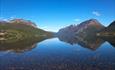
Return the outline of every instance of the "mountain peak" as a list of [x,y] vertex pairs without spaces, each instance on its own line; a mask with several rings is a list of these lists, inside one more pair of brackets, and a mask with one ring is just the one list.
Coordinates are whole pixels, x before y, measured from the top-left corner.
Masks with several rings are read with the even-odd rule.
[[102,27],[105,27],[96,19],[90,19],[85,21],[84,21],[79,24],[78,27],[79,28],[86,28],[90,26],[93,27],[91,26],[96,27],[98,28],[99,26],[99,28]]
[[96,21],[97,23],[98,20],[93,18],[88,20],[91,21]]
[[9,23],[13,23],[22,24],[29,25],[33,27],[36,27],[36,24],[35,23],[30,21],[31,20],[19,19],[21,18],[17,18],[15,19],[9,20]]
[[92,23],[100,24],[100,22],[96,19],[90,19],[88,20],[87,20],[81,23],[89,24]]

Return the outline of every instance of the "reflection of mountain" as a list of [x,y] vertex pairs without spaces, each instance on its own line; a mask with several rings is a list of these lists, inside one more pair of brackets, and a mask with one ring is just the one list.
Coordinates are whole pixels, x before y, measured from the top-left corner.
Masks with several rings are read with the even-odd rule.
[[0,43],[0,51],[12,51],[18,53],[19,53],[23,52],[28,51],[36,47],[36,43],[43,41],[45,38],[39,38],[39,40],[34,39],[33,41],[33,39],[29,39],[23,40],[17,42],[11,43],[3,43],[5,42]]
[[104,43],[104,40],[101,39],[94,36],[95,37],[89,38],[80,38],[78,42],[78,44],[82,46],[83,47],[93,50],[95,50],[99,47],[102,46],[100,45]]
[[65,37],[63,36],[64,37],[58,36],[59,40],[62,41],[66,42],[73,45],[73,44],[77,44],[82,45],[80,46],[93,50],[95,50],[102,45],[100,44],[103,44],[105,42],[103,40],[94,36],[95,37],[89,38],[80,38],[82,37],[77,38],[74,36],[70,38],[69,36],[69,39],[66,35]]
[[58,39],[61,41],[62,41],[66,42],[72,45],[78,43],[78,39],[76,38],[75,37],[75,36],[64,35],[62,36],[63,35],[58,35]]
[[102,39],[109,42],[114,48],[115,46],[115,37],[99,37]]

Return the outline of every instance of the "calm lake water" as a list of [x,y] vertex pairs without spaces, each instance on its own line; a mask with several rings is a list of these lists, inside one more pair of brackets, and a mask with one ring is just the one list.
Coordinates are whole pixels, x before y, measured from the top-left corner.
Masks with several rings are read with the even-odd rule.
[[[82,42],[74,43],[75,44],[71,43],[75,40],[70,41],[72,42],[66,41],[68,42],[61,41],[57,38],[50,38],[52,39],[47,39],[37,43],[31,44],[28,46],[21,48],[17,47],[20,45],[18,45],[14,47],[6,48],[0,47],[0,70],[115,70],[115,46],[113,46],[108,42],[106,41],[102,42],[96,41],[95,44],[89,43],[87,41],[87,44]],[[24,45],[26,44],[21,44]]]

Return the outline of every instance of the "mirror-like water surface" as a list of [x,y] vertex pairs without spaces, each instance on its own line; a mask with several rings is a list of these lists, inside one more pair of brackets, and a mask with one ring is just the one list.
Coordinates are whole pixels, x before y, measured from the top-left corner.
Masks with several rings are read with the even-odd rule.
[[[23,44],[23,48],[19,48],[20,45],[18,43],[17,47],[15,44],[14,46],[16,47],[11,47],[12,45],[8,48],[8,45],[1,45],[0,48],[0,70],[114,70],[115,68],[115,47],[110,44],[109,42],[105,41],[99,41],[99,40],[94,43],[90,43],[86,42],[85,43],[80,41],[79,43],[77,40],[77,42],[73,44],[62,41],[61,41],[57,38],[53,38],[51,39],[47,39],[43,41],[41,40],[40,42],[36,43],[36,42],[28,45],[23,43],[21,43],[21,47]],[[5,46],[6,48],[2,47]],[[74,41],[73,39],[72,41]]]

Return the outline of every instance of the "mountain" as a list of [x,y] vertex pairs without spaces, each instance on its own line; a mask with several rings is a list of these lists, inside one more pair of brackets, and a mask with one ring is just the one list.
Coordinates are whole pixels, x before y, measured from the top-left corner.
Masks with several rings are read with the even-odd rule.
[[4,21],[0,21],[0,42],[4,41],[3,40],[8,43],[11,42],[13,42],[25,39],[29,38],[34,39],[39,39],[41,37],[47,38],[52,37],[52,32],[45,31],[39,28],[36,27],[38,26],[34,25],[36,24],[28,20],[20,19],[12,19],[14,20]]
[[115,21],[114,21],[107,27],[106,27],[98,32],[97,35],[97,36],[108,37],[115,37]]
[[102,26],[104,25],[100,25],[102,24],[95,19],[89,19],[91,20],[87,20],[77,25],[71,25],[67,27],[63,28],[58,31],[57,36],[59,36],[67,38],[71,38],[72,36],[76,36],[77,38],[82,37],[84,38],[91,37],[95,36],[98,31],[106,27]]
[[115,31],[115,20],[107,27],[110,29]]
[[19,19],[13,19],[9,21],[9,23],[14,24],[23,24],[31,26],[37,28],[37,25],[33,22],[29,20]]
[[81,23],[77,26],[78,30],[77,29],[76,35],[79,37],[90,37],[88,36],[92,37],[90,36],[95,36],[98,31],[104,28],[104,26],[100,24],[102,23],[99,22],[95,19],[89,19],[91,20],[87,20]]

